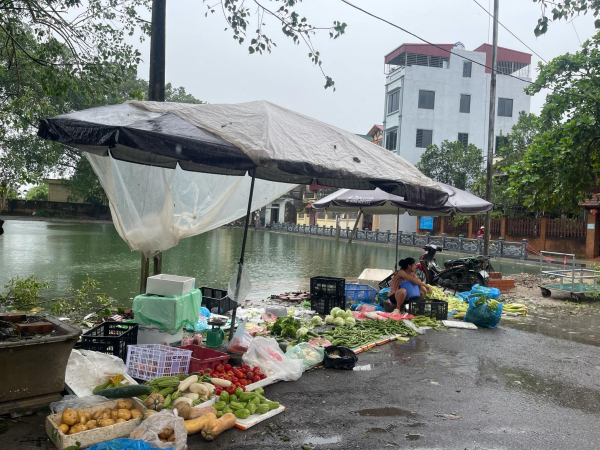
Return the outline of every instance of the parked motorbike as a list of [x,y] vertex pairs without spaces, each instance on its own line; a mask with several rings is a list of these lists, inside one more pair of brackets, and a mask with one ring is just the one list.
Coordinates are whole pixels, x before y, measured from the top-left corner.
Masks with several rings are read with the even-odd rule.
[[436,251],[442,251],[442,248],[434,244],[427,244],[422,248],[427,252],[421,256],[417,266],[416,275],[421,281],[431,285],[436,285],[442,288],[447,288],[452,289],[456,292],[469,291],[475,284],[486,285],[489,281],[489,272],[493,270],[489,257],[480,255],[461,258],[445,261],[443,270],[438,264],[435,258]]

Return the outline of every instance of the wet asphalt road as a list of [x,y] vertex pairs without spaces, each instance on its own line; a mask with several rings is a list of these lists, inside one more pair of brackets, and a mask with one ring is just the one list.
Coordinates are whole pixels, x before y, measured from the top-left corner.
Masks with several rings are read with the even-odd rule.
[[[505,325],[493,330],[465,330],[433,331],[402,344],[393,342],[375,348],[373,353],[361,353],[355,371],[333,371],[319,368],[304,374],[297,382],[281,382],[266,389],[267,398],[279,401],[288,408],[285,412],[246,431],[231,430],[209,445],[198,434],[188,440],[189,448],[274,449],[322,448],[326,449],[379,448],[453,449],[600,449],[600,364],[598,347],[516,330]],[[50,449],[55,447],[46,439],[43,427],[43,414],[8,423],[8,431],[0,435],[0,449]],[[446,418],[437,415],[455,414]]]

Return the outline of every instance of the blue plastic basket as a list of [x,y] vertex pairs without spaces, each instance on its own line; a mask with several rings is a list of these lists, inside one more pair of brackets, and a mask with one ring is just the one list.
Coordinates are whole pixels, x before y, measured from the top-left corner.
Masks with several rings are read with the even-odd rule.
[[399,288],[404,289],[407,291],[407,299],[420,296],[420,293],[419,286],[407,280],[400,283]]
[[378,291],[372,287],[368,285],[360,284],[345,284],[346,298],[346,305],[362,302],[375,303],[376,296]]

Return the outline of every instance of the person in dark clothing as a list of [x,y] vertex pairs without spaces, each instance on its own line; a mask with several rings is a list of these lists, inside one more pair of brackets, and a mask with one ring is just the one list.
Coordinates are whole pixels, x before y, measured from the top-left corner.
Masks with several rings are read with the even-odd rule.
[[4,222],[1,218],[0,221],[0,235],[3,235],[4,233],[3,226]]

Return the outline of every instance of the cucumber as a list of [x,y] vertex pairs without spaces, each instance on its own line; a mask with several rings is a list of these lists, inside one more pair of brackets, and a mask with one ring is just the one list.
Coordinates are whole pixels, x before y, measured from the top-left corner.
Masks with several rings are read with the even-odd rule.
[[307,334],[308,336],[316,338],[320,336],[316,333],[311,331],[308,331]]
[[128,385],[109,389],[105,389],[98,391],[95,395],[103,396],[110,399],[117,398],[127,398],[150,394],[152,391],[152,387],[147,385]]

